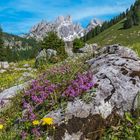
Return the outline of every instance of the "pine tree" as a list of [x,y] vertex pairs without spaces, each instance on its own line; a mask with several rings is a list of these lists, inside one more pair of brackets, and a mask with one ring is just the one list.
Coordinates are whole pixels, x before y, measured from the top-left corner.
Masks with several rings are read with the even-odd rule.
[[65,46],[64,48],[65,45],[63,40],[59,38],[55,32],[49,32],[47,36],[45,37],[41,43],[41,48],[44,49],[52,49],[56,50],[58,55],[61,57],[62,57],[66,58],[67,56],[66,52],[65,51]]
[[0,26],[0,61],[5,61],[6,60],[5,51],[4,45],[3,38],[2,28]]
[[127,29],[132,27],[134,23],[132,17],[130,17],[126,19],[124,23],[124,29]]
[[73,50],[75,53],[78,52],[79,49],[83,47],[84,47],[84,42],[80,39],[76,38],[73,42]]
[[135,25],[139,25],[140,20],[139,17],[138,13],[136,12],[134,12],[132,16],[134,24]]

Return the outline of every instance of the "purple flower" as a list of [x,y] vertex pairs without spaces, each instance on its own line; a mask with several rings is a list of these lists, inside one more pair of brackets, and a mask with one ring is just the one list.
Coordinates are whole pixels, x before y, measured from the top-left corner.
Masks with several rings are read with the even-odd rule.
[[5,103],[4,102],[3,100],[0,100],[0,106],[3,107]]
[[90,73],[92,72],[88,72],[85,74],[78,74],[75,80],[72,80],[71,83],[67,88],[62,95],[65,96],[76,97],[84,92],[88,91],[90,89],[94,86],[94,84],[92,80],[92,76],[94,76]]
[[33,112],[29,114],[29,119],[32,121],[36,119],[36,116]]
[[27,134],[24,130],[23,132],[22,130],[21,135],[22,140],[25,140],[27,138]]
[[33,128],[32,131],[33,135],[37,137],[40,137],[41,135],[39,131],[39,128]]

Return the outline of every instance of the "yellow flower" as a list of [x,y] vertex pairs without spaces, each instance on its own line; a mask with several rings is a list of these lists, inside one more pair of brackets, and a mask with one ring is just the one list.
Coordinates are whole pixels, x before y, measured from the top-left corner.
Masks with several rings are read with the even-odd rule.
[[39,121],[37,120],[35,120],[31,123],[33,123],[33,125],[39,125]]
[[0,130],[2,130],[4,126],[1,124],[0,125]]
[[49,125],[52,125],[53,123],[53,118],[43,118],[42,121],[42,125],[47,125],[45,124]]

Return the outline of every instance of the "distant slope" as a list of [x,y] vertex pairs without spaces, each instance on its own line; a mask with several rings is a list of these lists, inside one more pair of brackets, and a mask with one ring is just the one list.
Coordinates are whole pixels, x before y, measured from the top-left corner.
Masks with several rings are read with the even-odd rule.
[[28,46],[32,47],[36,47],[37,42],[35,41],[37,40],[32,39],[28,39],[15,35],[3,32],[3,38],[6,46],[9,46],[15,48],[21,48],[30,47]]
[[103,46],[113,44],[119,44],[133,48],[134,50],[138,52],[139,56],[140,54],[140,25],[136,26],[131,27],[133,28],[127,29],[122,29],[124,20],[120,22],[107,29],[95,37],[87,41],[87,43],[96,43],[101,46]]

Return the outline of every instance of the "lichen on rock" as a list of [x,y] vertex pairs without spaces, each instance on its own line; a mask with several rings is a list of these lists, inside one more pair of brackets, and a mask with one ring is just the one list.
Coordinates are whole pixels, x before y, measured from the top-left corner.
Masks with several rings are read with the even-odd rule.
[[[77,97],[73,101],[69,101],[64,111],[53,111],[46,116],[54,118],[56,123],[56,130],[53,139],[58,140],[87,140],[85,139],[94,140],[100,138],[104,129],[108,126],[117,124],[119,119],[123,116],[126,111],[131,111],[135,109],[134,106],[135,99],[137,95],[140,90],[140,60],[134,51],[119,45],[114,45],[108,46],[100,50],[98,55],[94,58],[88,61],[90,66],[90,70],[94,73],[93,78],[96,82],[96,90],[95,94],[90,102],[88,103]],[[54,116],[58,115],[58,118]]]

